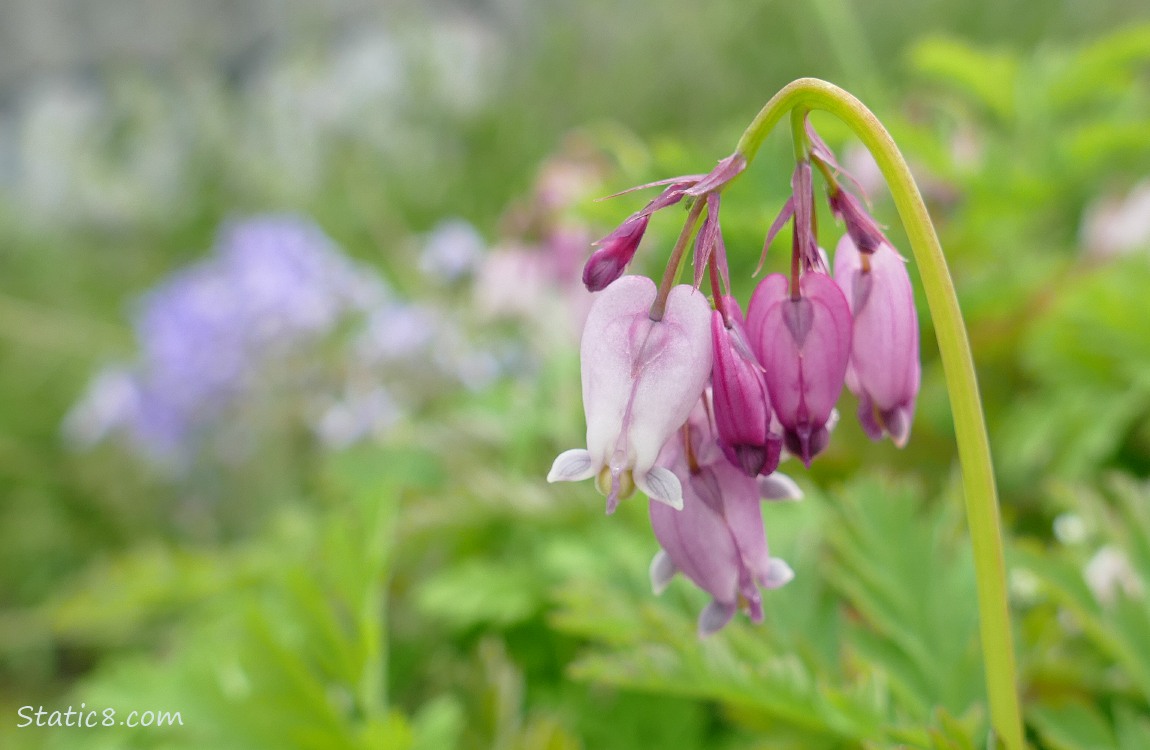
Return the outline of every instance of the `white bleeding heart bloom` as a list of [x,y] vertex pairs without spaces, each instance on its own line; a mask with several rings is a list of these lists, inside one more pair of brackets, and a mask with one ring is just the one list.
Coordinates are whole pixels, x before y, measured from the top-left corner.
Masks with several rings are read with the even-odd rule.
[[613,513],[619,501],[629,496],[636,487],[652,498],[678,509],[682,507],[682,486],[672,470],[654,465],[664,444],[686,421],[706,385],[712,368],[711,309],[704,295],[686,284],[670,290],[662,320],[652,320],[648,314],[656,295],[655,283],[646,277],[630,275],[616,280],[599,293],[588,315],[581,342],[582,391],[587,427],[586,449],[567,450],[556,458],[547,481],[578,481],[594,477],[599,490],[607,496],[607,513]]

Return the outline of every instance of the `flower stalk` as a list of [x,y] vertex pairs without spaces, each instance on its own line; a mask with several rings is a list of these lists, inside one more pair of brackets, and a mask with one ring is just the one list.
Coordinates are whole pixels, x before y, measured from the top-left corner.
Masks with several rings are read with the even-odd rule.
[[[1000,745],[1010,750],[1025,749],[1018,695],[998,499],[985,422],[970,345],[949,271],[937,236],[917,186],[906,163],[885,127],[857,98],[828,82],[806,77],[790,83],[769,100],[743,134],[736,150],[750,164],[764,139],[784,115],[791,112],[792,125],[799,133],[809,111],[824,110],[844,122],[870,151],[881,170],[908,235],[934,325],[953,416],[962,475],[966,514],[974,556],[981,640],[992,728]],[[806,134],[795,136],[796,157],[805,160],[811,158]]]

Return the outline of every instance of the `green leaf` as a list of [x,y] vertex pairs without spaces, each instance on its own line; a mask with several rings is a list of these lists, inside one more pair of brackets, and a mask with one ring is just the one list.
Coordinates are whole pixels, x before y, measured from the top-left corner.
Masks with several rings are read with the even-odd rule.
[[1008,53],[982,50],[955,39],[943,37],[929,37],[916,42],[909,52],[911,64],[919,73],[953,87],[1005,123],[1013,120],[1015,112],[1015,90],[1019,69],[1018,59]]

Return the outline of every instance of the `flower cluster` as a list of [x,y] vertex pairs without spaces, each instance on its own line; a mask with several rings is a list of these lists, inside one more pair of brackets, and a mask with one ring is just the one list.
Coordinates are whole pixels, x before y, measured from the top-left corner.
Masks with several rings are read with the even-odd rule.
[[[741,606],[756,623],[764,617],[760,590],[781,586],[793,577],[789,566],[768,554],[759,500],[799,497],[795,483],[775,471],[788,452],[808,465],[827,447],[843,385],[858,397],[860,424],[873,440],[887,435],[901,448],[909,435],[919,383],[918,330],[912,290],[904,262],[859,199],[838,182],[846,173],[808,122],[796,137],[803,148],[791,181],[792,194],[768,232],[765,250],[788,221],[793,229],[790,273],[763,277],[744,311],[730,294],[726,253],[719,222],[720,193],[747,165],[740,153],[723,160],[710,174],[678,177],[641,187],[662,186],[663,192],[601,241],[584,268],[583,281],[596,295],[584,327],[581,348],[583,398],[587,425],[586,448],[566,451],[553,462],[549,482],[592,479],[607,499],[608,514],[637,488],[649,497],[651,524],[661,548],[650,569],[657,593],[678,570],[714,598],[698,619],[701,635],[721,629]],[[689,215],[660,287],[644,276],[624,275],[637,250],[652,213],[684,202]],[[829,207],[846,228],[831,263],[817,242],[813,167],[825,177]],[[693,235],[694,285],[673,285]],[[708,275],[712,293],[710,302],[699,288]]]

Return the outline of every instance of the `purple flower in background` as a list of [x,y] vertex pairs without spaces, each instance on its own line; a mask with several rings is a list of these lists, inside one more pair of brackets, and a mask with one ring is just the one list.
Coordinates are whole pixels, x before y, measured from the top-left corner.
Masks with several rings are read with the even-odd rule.
[[486,244],[476,228],[467,221],[460,219],[448,219],[438,223],[426,236],[419,260],[419,267],[422,273],[432,279],[447,282],[455,282],[470,275],[477,268],[486,250]]
[[[142,297],[136,307],[135,325],[140,351],[135,365],[110,367],[96,377],[64,423],[66,434],[78,444],[88,445],[114,433],[123,434],[137,450],[165,464],[183,465],[193,458],[201,439],[224,425],[243,421],[236,407],[258,402],[286,409],[295,403],[323,443],[337,447],[377,434],[393,424],[404,411],[403,401],[418,401],[428,389],[483,376],[475,371],[478,354],[433,307],[398,302],[376,272],[347,258],[319,228],[302,217],[273,215],[229,223],[221,232],[212,255],[171,275]],[[433,342],[450,340],[452,356],[441,356]],[[358,335],[332,349],[329,343],[358,328]]]

